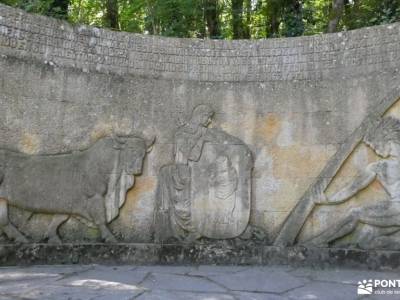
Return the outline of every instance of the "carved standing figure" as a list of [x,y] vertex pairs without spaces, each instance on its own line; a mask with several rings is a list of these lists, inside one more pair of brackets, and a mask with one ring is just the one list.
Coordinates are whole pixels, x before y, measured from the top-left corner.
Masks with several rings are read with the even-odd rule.
[[[351,209],[346,216],[312,239],[308,243],[320,246],[327,246],[328,244],[353,232],[359,223],[367,224],[377,227],[386,229],[389,234],[394,232],[400,230],[400,121],[391,117],[385,117],[379,125],[369,132],[364,138],[364,142],[372,148],[378,156],[382,157],[382,160],[370,164],[366,168],[357,178],[331,197],[327,197],[322,192],[315,204],[328,205],[340,204],[348,200],[375,180],[380,182],[389,196],[385,201],[373,205]],[[384,235],[377,238],[370,243],[382,245],[389,245],[395,242],[391,237]]]
[[125,201],[126,192],[134,185],[134,175],[141,174],[143,161],[146,151],[146,143],[144,139],[134,136],[102,138],[89,148],[85,150],[62,154],[48,155],[29,155],[0,148],[0,235],[3,231],[8,237],[20,242],[27,242],[27,240],[8,219],[8,205],[15,206],[36,213],[46,213],[54,215],[48,230],[44,235],[51,242],[60,243],[61,241],[57,233],[58,227],[67,220],[70,216],[74,216],[88,224],[93,225],[99,229],[103,239],[108,242],[117,241],[106,225],[118,216],[119,209]]
[[216,238],[230,238],[240,235],[246,228],[249,220],[251,192],[251,172],[253,165],[252,155],[248,147],[239,139],[215,128],[208,128],[214,112],[209,105],[200,105],[195,107],[188,122],[176,131],[174,145],[174,163],[163,166],[160,170],[156,195],[156,207],[154,216],[155,236],[156,241],[164,241],[171,237],[175,238],[181,241],[191,242],[201,237]]
[[198,161],[201,155],[203,146],[208,137],[208,126],[214,113],[212,109],[206,105],[199,105],[193,111],[189,122],[180,127],[175,134],[174,149],[175,162],[169,165],[163,166],[160,171],[159,181],[156,196],[157,200],[157,204],[155,216],[155,222],[157,227],[156,234],[156,240],[161,240],[172,236],[181,240],[187,239],[191,240],[196,238],[196,234],[191,221],[191,204],[190,193],[191,169],[188,165],[189,161]]

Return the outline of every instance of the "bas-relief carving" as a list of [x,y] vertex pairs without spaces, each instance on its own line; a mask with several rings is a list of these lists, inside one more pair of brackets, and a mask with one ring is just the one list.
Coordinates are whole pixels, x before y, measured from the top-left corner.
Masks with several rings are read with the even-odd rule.
[[333,195],[328,197],[322,192],[320,198],[315,200],[315,204],[326,205],[333,205],[342,203],[350,199],[359,192],[376,180],[382,185],[388,196],[385,201],[380,201],[374,205],[351,209],[347,214],[317,236],[306,243],[318,246],[329,246],[329,244],[353,232],[360,223],[385,229],[382,235],[376,237],[370,236],[367,244],[365,240],[361,244],[368,245],[369,248],[400,248],[400,239],[390,236],[394,233],[400,231],[400,121],[391,117],[383,118],[381,123],[367,134],[364,139],[365,143],[374,150],[376,154],[382,158],[380,161],[369,164],[363,172],[359,174],[355,180]]
[[214,113],[208,105],[199,105],[194,109],[190,120],[178,129],[175,135],[174,163],[162,167],[160,171],[156,196],[155,226],[156,240],[164,241],[171,237],[184,241],[192,241],[202,237],[217,239],[221,239],[237,237],[244,232],[248,224],[250,215],[251,187],[251,171],[253,167],[253,160],[250,150],[241,140],[215,128],[208,128]]
[[[386,201],[382,201],[372,206],[359,207],[351,210],[347,215],[312,239],[305,242],[306,245],[329,246],[335,241],[352,233],[360,223],[372,226],[375,235],[365,234],[363,239],[357,243],[359,247],[375,249],[379,248],[400,249],[400,239],[394,235],[400,230],[400,174],[400,162],[399,158],[400,150],[400,121],[391,117],[381,118],[385,113],[397,100],[400,93],[400,87],[396,87],[376,106],[372,112],[342,145],[323,170],[318,178],[300,199],[285,221],[274,243],[277,246],[289,246],[298,242],[297,238],[310,214],[316,205],[332,205],[341,203],[348,200],[375,180],[379,180],[389,196]],[[367,166],[366,170],[354,181],[330,197],[325,196],[325,191],[338,171],[357,145],[362,141],[374,150],[377,155],[381,156],[382,160]]]
[[60,238],[57,233],[58,227],[72,215],[87,224],[98,228],[103,239],[108,242],[116,242],[115,238],[106,225],[118,216],[119,210],[125,201],[126,193],[134,184],[134,175],[141,174],[143,161],[147,150],[146,142],[143,138],[135,136],[117,136],[100,139],[88,149],[64,154],[48,155],[28,155],[0,148],[0,233],[4,233],[10,238],[20,242],[27,242],[26,238],[8,219],[8,205],[24,209],[34,213],[46,213],[54,215],[45,236],[51,242],[61,243]]

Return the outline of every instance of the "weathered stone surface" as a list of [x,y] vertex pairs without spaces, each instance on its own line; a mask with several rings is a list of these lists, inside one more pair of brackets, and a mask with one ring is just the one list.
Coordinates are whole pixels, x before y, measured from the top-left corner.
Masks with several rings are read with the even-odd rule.
[[364,75],[364,71],[380,71],[381,66],[389,67],[396,63],[398,58],[397,48],[399,27],[397,24],[380,26],[363,30],[359,33],[353,31],[326,36],[317,36],[292,39],[247,41],[224,41],[156,38],[125,33],[114,33],[106,30],[84,26],[72,27],[67,23],[36,16],[28,16],[20,11],[2,6],[0,10],[2,30],[1,46],[7,50],[3,52],[24,57],[27,53],[34,58],[46,61],[49,67],[61,65],[77,67],[84,71],[114,72],[122,75],[131,74],[149,76],[159,76],[166,78],[212,81],[317,81],[332,76]]
[[[100,261],[105,264],[122,264],[151,265],[155,264],[170,265],[191,265],[195,264],[222,265],[270,265],[274,266],[281,265],[291,266],[334,267],[340,267],[380,270],[398,270],[400,266],[400,253],[396,251],[370,251],[351,249],[325,248],[307,248],[301,247],[279,248],[252,244],[247,246],[205,245],[194,245],[190,246],[176,245],[136,244],[67,244],[61,245],[37,244],[35,245],[1,245],[0,250],[0,265],[6,266],[15,265],[58,264],[92,264]],[[201,276],[201,269],[192,272],[189,268],[188,274]],[[244,268],[240,268],[232,273],[241,272]]]
[[[317,269],[262,267],[247,266],[246,270],[239,271],[236,267],[224,266],[224,277],[226,282],[234,282],[240,274],[246,276],[245,283],[240,283],[238,288],[245,286],[252,289],[248,291],[237,291],[237,287],[225,288],[221,291],[215,291],[214,278],[223,275],[212,275],[220,272],[221,268],[217,266],[199,266],[198,270],[202,269],[202,275],[175,275],[185,273],[187,267],[154,266],[152,270],[146,271],[146,280],[136,283],[132,283],[132,279],[142,275],[143,268],[114,266],[101,266],[97,265],[85,266],[73,266],[52,266],[28,268],[0,268],[0,299],[67,299],[71,300],[86,299],[137,299],[146,300],[185,299],[252,300],[327,299],[364,299],[357,295],[357,285],[334,281],[342,276],[359,281],[365,278],[382,278],[396,280],[398,275],[388,272],[373,272],[345,269],[346,270]],[[260,292],[266,288],[262,278],[268,279],[268,286],[276,285],[281,288],[284,284],[282,278],[289,279],[288,286],[293,283],[293,274],[297,274],[297,280],[306,282],[305,284],[291,289],[285,292]],[[7,284],[3,285],[3,274],[19,273],[18,278],[10,279],[11,285]],[[372,295],[364,298],[366,299],[391,299],[395,296],[386,296]],[[39,280],[30,276],[40,271],[45,277]],[[147,279],[158,279],[149,286]],[[332,271],[336,273],[335,277],[331,280]],[[279,276],[271,276],[271,274],[279,272]],[[62,280],[54,280],[53,274]],[[231,267],[233,272],[228,272]],[[180,282],[175,280],[180,278]]]
[[[157,202],[156,189],[160,182],[160,168],[178,164],[173,154],[176,130],[187,124],[193,110],[200,105],[212,106],[214,113],[212,126],[200,126],[210,133],[223,132],[225,137],[237,137],[254,158],[253,174],[243,176],[242,168],[244,147],[229,153],[233,147],[219,143],[205,143],[198,161],[174,170],[195,184],[187,191],[202,190],[198,197],[196,233],[184,242],[198,241],[201,246],[159,245],[136,247],[116,245],[112,254],[125,260],[142,257],[146,260],[167,262],[190,261],[253,263],[276,261],[284,263],[306,257],[305,261],[316,263],[315,257],[340,264],[348,261],[371,266],[378,264],[398,266],[396,252],[384,257],[373,258],[374,251],[317,250],[266,248],[262,244],[286,245],[309,240],[331,226],[345,214],[360,209],[351,219],[352,223],[360,221],[359,212],[380,200],[394,199],[394,193],[388,199],[382,186],[375,182],[340,206],[316,205],[312,196],[337,192],[359,172],[378,159],[371,148],[361,141],[370,125],[383,116],[400,117],[399,92],[399,24],[386,25],[336,34],[288,39],[249,41],[216,41],[154,37],[115,32],[84,26],[76,26],[0,5],[0,148],[10,149],[32,156],[50,156],[87,148],[101,138],[115,134],[129,135],[135,132],[150,132],[158,136],[154,149],[145,161],[142,174],[127,195],[118,217],[106,224],[120,242],[154,243],[154,212]],[[382,230],[368,224],[347,232],[344,237],[329,246],[398,249],[399,233]],[[55,227],[51,215],[7,206],[9,221],[33,243],[44,241],[43,233]],[[73,250],[64,257],[54,252],[63,248],[29,245],[26,249],[34,261],[41,260],[49,250],[49,261],[108,259],[104,246],[67,246]],[[71,217],[59,226],[59,235],[64,242],[93,244],[102,240],[101,230],[91,228]],[[219,231],[213,228],[214,221],[224,217],[239,193],[243,204],[234,217],[236,226],[219,225]],[[291,214],[301,218],[299,222],[287,222],[289,230],[280,230],[295,206],[300,205],[299,213]],[[5,253],[5,257],[27,256],[16,245],[13,250]],[[214,170],[197,175],[210,162],[216,163]],[[4,233],[0,238],[0,244],[10,243]],[[198,239],[199,235],[214,238],[214,242]],[[251,184],[234,184],[251,177]],[[244,192],[251,189],[251,197],[244,197]],[[210,181],[217,178],[221,184],[213,185]],[[390,235],[389,241],[380,237]],[[207,208],[212,201],[212,210]]]
[[267,273],[257,270],[250,269],[228,276],[225,274],[211,276],[212,280],[232,290],[239,291],[257,292],[282,293],[305,285],[308,281],[307,279],[294,277],[280,270],[271,270]]
[[189,291],[204,292],[202,291],[217,292],[222,292],[226,291],[226,289],[212,281],[202,278],[194,276],[177,275],[169,274],[151,274],[142,282],[142,286],[148,289],[155,289],[155,288],[163,290]]
[[287,297],[269,293],[265,293],[255,292],[254,293],[250,292],[234,292],[234,294],[238,299],[243,300],[263,300],[267,299],[270,300],[287,300],[290,298],[287,298]]
[[157,290],[150,291],[146,291],[136,299],[145,300],[187,300],[200,300],[205,298],[214,299],[229,300],[233,300],[236,298],[233,296],[228,294],[224,294],[220,293],[216,294],[211,292],[204,292],[200,293],[190,292],[175,291]]
[[357,288],[351,285],[345,286],[347,285],[341,285],[333,283],[315,282],[290,292],[287,295],[289,299],[299,299],[303,300],[308,299],[325,299],[330,300],[339,299],[352,299],[356,300],[358,298],[353,291]]

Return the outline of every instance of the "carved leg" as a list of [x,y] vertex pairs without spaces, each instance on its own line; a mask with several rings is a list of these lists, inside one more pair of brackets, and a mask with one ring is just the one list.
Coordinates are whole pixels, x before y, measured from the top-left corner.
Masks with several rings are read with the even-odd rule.
[[368,246],[367,249],[377,249],[396,250],[400,250],[400,241],[399,239],[392,236],[381,236],[372,240]]
[[108,243],[116,243],[118,242],[114,236],[111,232],[107,227],[105,224],[100,224],[98,225],[101,233],[101,235],[104,241]]
[[9,220],[8,215],[8,208],[7,201],[3,199],[0,199],[0,233],[4,232],[6,234],[8,238],[14,239],[17,243],[28,243],[28,242],[27,238],[14,227]]
[[334,241],[349,234],[355,230],[359,221],[358,219],[350,218],[349,217],[348,222],[347,222],[335,233],[327,237],[326,243],[330,244],[329,243]]
[[382,215],[372,215],[368,213],[366,214],[362,214],[360,217],[360,222],[370,225],[384,228],[387,227],[400,226],[400,214],[398,215],[393,215],[389,216],[390,211],[386,212],[382,212]]
[[348,234],[352,232],[356,227],[359,220],[358,216],[359,210],[353,210],[350,215],[337,224],[333,226],[305,243],[308,244],[318,246],[327,246],[331,242]]
[[51,222],[45,235],[45,238],[48,238],[48,242],[51,243],[57,244],[61,244],[62,242],[59,236],[58,235],[58,227],[63,223],[67,221],[69,217],[69,215],[54,215]]
[[108,243],[116,243],[117,241],[116,239],[109,229],[107,228],[106,223],[106,216],[105,207],[104,203],[105,203],[104,197],[103,197],[99,195],[96,195],[89,199],[90,205],[89,211],[90,217],[91,217],[93,222],[99,229],[103,240]]
[[352,209],[348,217],[338,224],[332,227],[310,241],[314,245],[325,245],[349,234],[356,229],[358,223],[362,223],[375,226],[381,227],[400,226],[400,214],[396,216],[395,211],[391,211],[387,206],[376,205],[370,207],[359,209]]

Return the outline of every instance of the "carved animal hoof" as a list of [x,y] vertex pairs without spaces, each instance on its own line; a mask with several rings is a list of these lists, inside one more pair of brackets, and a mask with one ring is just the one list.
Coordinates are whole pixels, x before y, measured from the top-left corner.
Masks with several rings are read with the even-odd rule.
[[195,233],[190,233],[182,242],[186,244],[192,244],[196,242],[200,237],[201,239],[201,235],[197,234],[199,233],[193,232]]
[[324,243],[320,242],[319,243],[315,242],[307,242],[309,243],[302,244],[302,246],[312,248],[329,248],[329,244],[328,243]]
[[59,237],[55,236],[51,236],[53,237],[49,237],[48,242],[50,244],[62,244],[62,240]]
[[114,236],[110,235],[106,237],[105,236],[104,241],[107,243],[116,243],[118,242],[116,238]]
[[22,244],[29,243],[29,240],[25,237],[21,235],[21,236],[16,237],[14,241],[16,242],[14,243]]

